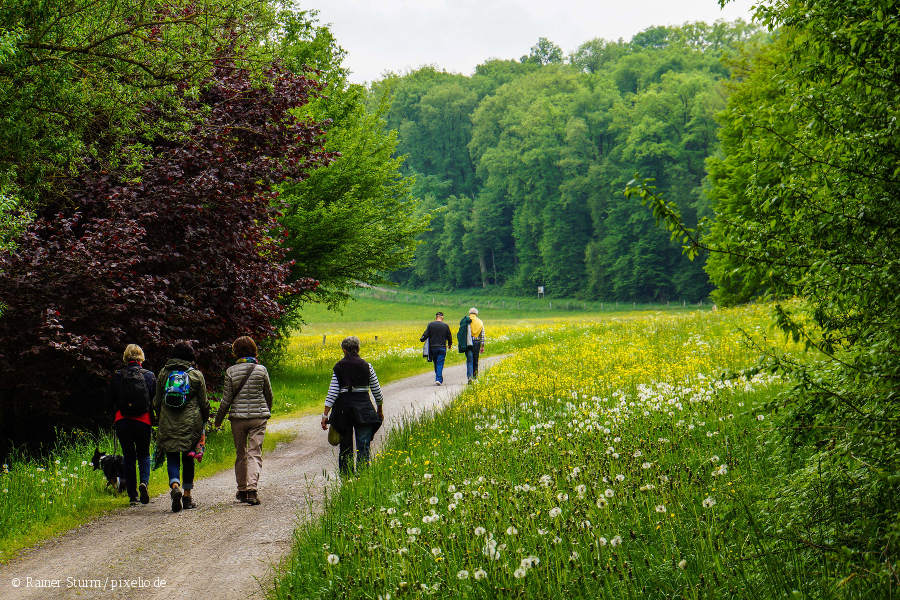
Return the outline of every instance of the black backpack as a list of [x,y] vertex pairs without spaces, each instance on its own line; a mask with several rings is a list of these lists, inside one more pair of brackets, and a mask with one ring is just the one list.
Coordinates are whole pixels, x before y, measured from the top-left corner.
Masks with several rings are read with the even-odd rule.
[[123,416],[135,417],[150,412],[150,392],[147,386],[143,369],[130,367],[119,371],[119,383],[117,397],[117,407]]

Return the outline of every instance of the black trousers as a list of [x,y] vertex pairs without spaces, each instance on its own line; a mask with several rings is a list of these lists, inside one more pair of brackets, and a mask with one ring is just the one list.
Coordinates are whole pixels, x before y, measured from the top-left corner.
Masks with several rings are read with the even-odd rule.
[[137,462],[140,467],[141,481],[145,483],[149,482],[150,470],[150,449],[151,427],[145,423],[131,419],[125,418],[115,422],[115,430],[123,452],[123,473],[126,483],[126,489],[130,499],[138,498],[135,467]]
[[378,417],[367,392],[361,393],[341,393],[333,407],[330,419],[332,426],[336,428],[341,435],[341,440],[339,448],[339,470],[343,475],[355,472],[353,444],[355,437],[356,445],[355,462],[360,466],[368,464],[370,456],[369,446],[374,435],[382,425],[382,421]]

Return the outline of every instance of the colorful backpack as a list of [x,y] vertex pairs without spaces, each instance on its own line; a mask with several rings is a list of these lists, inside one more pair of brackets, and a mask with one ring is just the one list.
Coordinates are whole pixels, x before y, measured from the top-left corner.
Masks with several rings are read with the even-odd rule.
[[174,409],[182,409],[188,404],[191,389],[190,384],[189,374],[192,368],[185,371],[177,370],[170,372],[167,377],[164,389],[164,398],[165,406]]

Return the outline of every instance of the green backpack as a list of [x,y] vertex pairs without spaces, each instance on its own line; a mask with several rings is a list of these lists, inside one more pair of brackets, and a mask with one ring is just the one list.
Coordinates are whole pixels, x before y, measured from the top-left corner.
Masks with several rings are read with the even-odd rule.
[[188,404],[191,389],[189,373],[194,369],[190,368],[186,371],[176,370],[170,372],[167,377],[164,389],[164,402],[166,407],[174,409],[182,409]]

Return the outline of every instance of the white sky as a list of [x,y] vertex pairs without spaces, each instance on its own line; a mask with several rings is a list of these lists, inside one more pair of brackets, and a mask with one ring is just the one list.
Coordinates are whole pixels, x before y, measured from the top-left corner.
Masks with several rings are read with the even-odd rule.
[[733,0],[722,10],[714,0],[343,0],[294,0],[300,9],[318,9],[321,22],[330,24],[339,44],[347,51],[346,66],[350,67],[352,81],[362,83],[378,79],[387,71],[402,72],[431,63],[451,72],[471,74],[475,66],[490,58],[517,59],[526,54],[539,37],[547,37],[569,53],[585,41],[598,37],[613,40],[620,38],[629,39],[637,32],[654,25],[678,25],[688,21],[727,19],[743,18],[750,21],[751,7],[759,0]]

